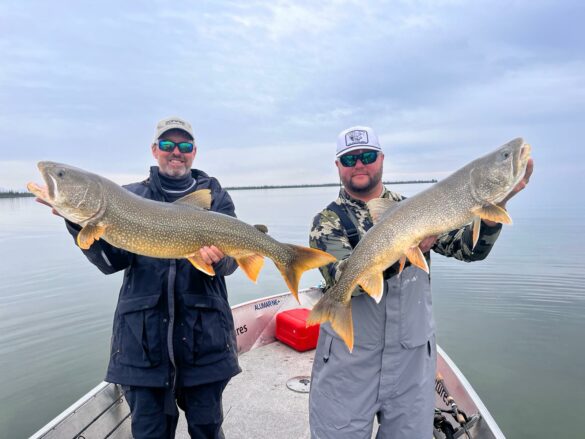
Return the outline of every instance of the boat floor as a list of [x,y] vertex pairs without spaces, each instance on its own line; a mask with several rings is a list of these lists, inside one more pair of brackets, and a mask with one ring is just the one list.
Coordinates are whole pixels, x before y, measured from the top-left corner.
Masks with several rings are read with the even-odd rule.
[[[301,390],[308,390],[303,379],[310,376],[315,350],[299,353],[278,342],[273,342],[238,356],[243,372],[232,379],[223,394],[224,432],[227,439],[275,439],[301,439],[310,438],[308,414],[309,393],[296,392],[287,388],[287,382],[298,376]],[[126,439],[131,439],[129,409],[118,385],[102,383],[34,435],[34,439],[59,439],[64,437]],[[454,375],[455,365],[444,363],[448,357],[438,348],[441,354],[438,367],[446,377],[454,396],[468,413],[476,413],[477,408],[465,396],[462,382],[456,382]],[[484,418],[474,415],[468,424],[469,437],[489,439],[504,438],[500,431],[495,436]],[[180,439],[189,438],[184,417],[181,411],[176,437]],[[436,395],[437,406],[441,406],[440,396]],[[455,437],[463,437],[464,433],[461,429]],[[377,425],[374,421],[373,437],[377,431]]]
[[[272,439],[276,438],[282,439],[293,438],[297,439],[310,438],[308,416],[308,393],[298,393],[287,388],[287,381],[298,376],[310,377],[315,350],[300,353],[279,342],[274,342],[241,355],[239,359],[242,372],[231,380],[223,394],[224,423],[223,428],[225,436],[230,439],[268,438]],[[185,420],[181,419],[177,432],[177,439],[189,438]]]
[[[224,418],[223,429],[226,439],[310,439],[308,407],[310,394],[290,390],[287,386],[287,382],[296,377],[310,378],[315,350],[300,353],[277,341],[239,355],[239,361],[242,372],[230,381],[223,394],[223,402]],[[470,437],[485,438],[494,438],[483,418],[477,418],[470,424]],[[177,439],[189,439],[185,420],[182,413],[177,430]],[[372,437],[376,436],[378,425],[374,418]],[[463,437],[463,430],[454,437]]]

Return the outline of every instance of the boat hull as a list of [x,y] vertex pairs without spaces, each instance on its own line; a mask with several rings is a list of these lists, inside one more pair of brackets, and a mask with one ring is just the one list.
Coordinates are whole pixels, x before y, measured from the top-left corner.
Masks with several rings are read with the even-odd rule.
[[[299,353],[277,342],[274,334],[276,313],[299,306],[291,294],[287,292],[237,305],[232,308],[240,357],[243,373],[232,379],[224,394],[224,431],[229,438],[272,438],[276,435],[283,438],[292,437],[298,438],[309,437],[308,426],[308,395],[290,391],[286,386],[286,380],[297,375],[309,377],[314,351]],[[103,382],[97,386],[32,436],[33,439],[46,439],[68,437],[102,438],[106,437],[131,438],[129,412],[119,385]],[[437,370],[444,377],[444,385],[459,407],[471,418],[467,426],[471,439],[501,439],[505,437],[473,388],[455,364],[442,349],[438,347]],[[311,308],[323,294],[317,287],[299,291],[301,306]],[[447,411],[452,407],[447,403],[442,387],[438,386],[436,406]],[[177,433],[177,438],[188,437],[184,422]],[[457,425],[451,417],[451,424]]]

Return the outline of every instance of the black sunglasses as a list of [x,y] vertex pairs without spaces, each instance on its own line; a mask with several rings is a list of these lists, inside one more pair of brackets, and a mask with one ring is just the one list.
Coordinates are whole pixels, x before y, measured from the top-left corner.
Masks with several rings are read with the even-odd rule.
[[354,167],[359,159],[364,165],[371,164],[377,160],[378,155],[378,151],[366,151],[359,154],[346,154],[339,157],[340,163],[345,167]]
[[158,140],[158,146],[160,150],[166,152],[170,152],[174,151],[175,147],[178,147],[181,153],[192,153],[194,146],[192,142],[182,142],[176,143],[172,141],[168,140]]

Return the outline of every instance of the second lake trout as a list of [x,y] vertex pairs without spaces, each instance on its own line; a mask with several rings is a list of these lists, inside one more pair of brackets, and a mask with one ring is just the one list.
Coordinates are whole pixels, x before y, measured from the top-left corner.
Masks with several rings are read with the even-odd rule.
[[488,154],[475,160],[419,194],[400,202],[379,198],[367,202],[374,224],[339,268],[340,277],[313,308],[309,316],[308,324],[329,322],[351,351],[353,347],[353,325],[350,298],[357,285],[378,302],[381,300],[384,289],[383,271],[400,260],[400,272],[404,266],[406,259],[428,273],[429,269],[424,256],[418,246],[424,238],[443,234],[473,222],[473,246],[477,243],[481,219],[485,219],[500,223],[512,223],[507,211],[496,205],[505,198],[524,177],[531,149],[521,138],[517,138]]

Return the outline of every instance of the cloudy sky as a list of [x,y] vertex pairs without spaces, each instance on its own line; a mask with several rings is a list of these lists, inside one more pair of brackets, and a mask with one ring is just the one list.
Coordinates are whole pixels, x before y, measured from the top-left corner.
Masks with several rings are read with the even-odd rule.
[[2,0],[0,8],[0,189],[24,189],[27,180],[41,181],[34,164],[40,160],[61,161],[103,174],[122,184],[143,178],[153,161],[149,148],[157,119],[175,114],[192,121],[199,149],[195,165],[220,179],[224,185],[239,185],[335,182],[336,174],[333,162],[336,136],[342,129],[359,124],[372,126],[378,132],[386,155],[384,179],[442,178],[469,161],[514,138],[522,136],[533,146],[536,168],[533,180],[533,195],[578,193],[585,167],[583,137],[585,122],[585,3],[581,0],[522,0],[286,1],[161,1],[139,2],[104,0],[97,2]]

